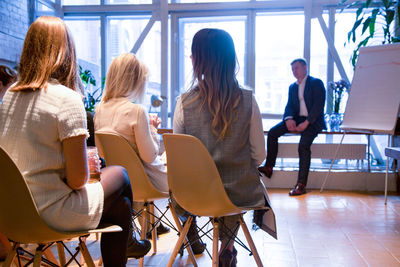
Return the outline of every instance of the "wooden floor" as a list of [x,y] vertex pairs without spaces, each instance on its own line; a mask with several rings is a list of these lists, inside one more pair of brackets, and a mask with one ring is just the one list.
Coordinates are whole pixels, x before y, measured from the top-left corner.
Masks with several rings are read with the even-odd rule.
[[[256,231],[250,230],[264,265],[274,267],[291,266],[375,266],[379,267],[400,266],[400,196],[394,195],[389,196],[387,206],[384,205],[384,199],[382,194],[362,192],[326,191],[320,194],[318,190],[309,191],[306,195],[295,197],[289,197],[287,189],[274,189],[269,191],[270,199],[276,214],[278,231],[278,240],[274,239],[260,230]],[[158,241],[158,253],[154,255],[150,252],[145,258],[145,266],[166,266],[177,237],[176,233],[170,232],[169,234],[161,236]],[[246,250],[236,245],[238,252],[238,266],[252,267],[257,266]],[[94,259],[98,261],[100,256],[99,243],[93,236],[88,241],[88,246]],[[211,261],[208,255],[205,253],[197,257],[198,266],[211,266]],[[174,266],[190,266],[186,251],[184,256],[176,259]],[[129,259],[127,266],[138,266],[138,260]],[[247,213],[245,217],[248,227],[251,228],[251,214]],[[210,240],[203,239],[208,243],[207,248],[211,251],[211,244]],[[245,240],[240,230],[239,237]],[[199,219],[200,224],[207,219]],[[160,202],[160,206],[166,203]]]

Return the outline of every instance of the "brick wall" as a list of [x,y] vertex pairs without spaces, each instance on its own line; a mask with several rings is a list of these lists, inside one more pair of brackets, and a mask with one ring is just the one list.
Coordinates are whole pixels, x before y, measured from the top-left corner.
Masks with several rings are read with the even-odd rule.
[[23,43],[25,36],[29,26],[28,0],[0,0],[0,64],[5,64],[14,67],[18,62],[22,51]]

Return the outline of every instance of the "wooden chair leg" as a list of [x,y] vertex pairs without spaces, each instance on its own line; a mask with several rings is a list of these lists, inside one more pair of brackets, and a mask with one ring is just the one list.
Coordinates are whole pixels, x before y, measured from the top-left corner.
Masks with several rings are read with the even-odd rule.
[[33,262],[33,267],[40,267],[43,254],[43,250],[42,249],[44,245],[39,245],[36,249]]
[[178,240],[170,257],[167,267],[172,267],[176,257],[182,244],[183,244],[184,239],[185,239],[188,232],[191,224],[192,224],[193,218],[192,216],[189,216],[188,220],[187,220],[185,225],[180,233]]
[[258,267],[262,267],[263,265],[258,253],[255,245],[248,229],[243,219],[243,215],[241,215],[239,219],[239,221],[245,236],[252,252],[254,259],[255,260]]
[[[18,248],[20,244],[18,243],[14,243],[10,251],[9,251],[4,263],[3,264],[4,267],[9,267],[14,259],[17,253],[17,248]],[[18,266],[18,262],[16,262],[16,266]]]
[[[57,265],[59,265],[57,258],[55,257],[53,253],[50,249],[49,247],[48,249],[44,250],[43,253],[44,255],[47,259],[48,260]],[[60,265],[63,266],[66,264],[64,262],[64,265]],[[64,257],[65,259],[65,254]]]
[[[147,228],[147,219],[148,213],[147,209],[148,209],[147,205],[145,204],[143,208],[142,216],[141,233],[141,240],[145,239],[146,238]],[[142,267],[144,266],[144,256],[139,259],[139,266]]]
[[156,253],[157,251],[157,230],[155,225],[154,225],[155,221],[154,216],[151,214],[154,214],[154,203],[152,202],[150,203],[149,204],[150,218],[150,222],[153,227],[152,232],[152,238],[153,252]]
[[212,261],[212,266],[214,267],[218,267],[219,265],[219,257],[218,248],[219,230],[219,226],[218,222],[216,218],[215,217],[212,221],[213,227],[213,242]]
[[64,248],[62,243],[61,242],[57,242],[57,248],[59,261],[61,266],[65,266],[66,264],[66,260]]
[[[81,250],[80,260],[79,258],[79,263],[82,265],[84,265],[84,260],[85,262],[84,256],[82,251]],[[87,237],[85,236],[83,237],[81,237],[80,240],[81,241],[85,243],[86,244]]]
[[81,253],[85,261],[87,266],[90,267],[95,267],[95,265],[91,256],[89,252],[85,243],[86,242],[86,238],[80,238],[79,242],[79,246],[81,251]]
[[[171,204],[170,202],[168,205],[170,209],[170,211],[175,222],[175,226],[176,225],[179,232],[182,232],[183,227],[182,226],[178,217],[174,209]],[[194,266],[195,267],[199,266],[197,264],[197,263],[196,259],[190,245],[189,244],[186,249],[188,253],[190,259]],[[188,243],[189,243],[188,239],[189,238],[185,237],[185,242]]]

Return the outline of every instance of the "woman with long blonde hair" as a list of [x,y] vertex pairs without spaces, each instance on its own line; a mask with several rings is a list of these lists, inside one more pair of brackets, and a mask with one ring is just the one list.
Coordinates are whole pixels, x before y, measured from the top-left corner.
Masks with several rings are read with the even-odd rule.
[[[149,115],[145,108],[141,104],[145,89],[145,84],[148,72],[146,66],[131,53],[124,53],[115,58],[109,67],[107,75],[104,94],[100,103],[97,107],[94,118],[96,131],[111,132],[116,133],[124,137],[132,146],[142,161],[146,173],[150,181],[159,191],[168,193],[167,171],[165,163],[161,158],[159,154],[160,147],[157,129],[161,121],[156,115]],[[193,241],[191,244],[194,254],[199,254],[203,252],[205,248],[203,243],[199,242],[196,228],[192,228],[188,238]],[[157,227],[157,234],[167,233],[169,228],[160,223]],[[134,202],[134,206],[135,210],[139,210],[143,207],[143,203]]]
[[86,121],[86,115],[81,96],[77,91],[79,87],[75,49],[71,34],[62,20],[56,17],[44,16],[38,18],[29,28],[25,40],[19,66],[19,79],[6,93],[0,106],[0,144],[11,156],[21,171],[32,194],[40,215],[47,224],[56,229],[67,231],[95,229],[101,222],[121,225],[123,232],[103,234],[101,238],[101,249],[104,266],[125,266],[127,259],[127,244],[132,226],[132,190],[126,170],[118,166],[114,166],[102,169],[100,182],[89,183],[89,174],[85,140],[88,136]]
[[[265,145],[260,112],[252,92],[241,87],[236,78],[236,54],[233,40],[227,32],[219,29],[202,29],[195,34],[192,43],[193,84],[192,88],[178,99],[174,116],[173,133],[182,133],[192,135],[200,139],[212,156],[216,164],[228,196],[235,205],[250,208],[268,210],[268,215],[272,215],[271,234],[276,237],[276,233],[274,215],[269,203],[265,187],[259,177],[257,167],[265,158]],[[236,258],[237,252],[233,245],[238,226],[238,215],[224,217],[221,222],[220,231],[221,248],[219,259],[220,266],[236,266]]]

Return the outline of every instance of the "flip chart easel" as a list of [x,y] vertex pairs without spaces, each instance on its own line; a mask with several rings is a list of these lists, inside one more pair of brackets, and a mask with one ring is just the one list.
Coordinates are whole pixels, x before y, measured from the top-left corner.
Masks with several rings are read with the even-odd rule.
[[[388,140],[390,140],[390,136],[394,134],[399,111],[400,99],[400,44],[385,45],[366,47],[361,48],[353,78],[351,89],[345,111],[343,121],[340,127],[344,132],[335,153],[335,157],[332,161],[331,165],[322,185],[320,192],[322,192],[338,152],[339,148],[347,131],[356,131],[374,134],[388,134]],[[387,200],[387,184],[388,176],[386,171],[385,186],[385,205]],[[388,171],[388,158],[386,168]]]

